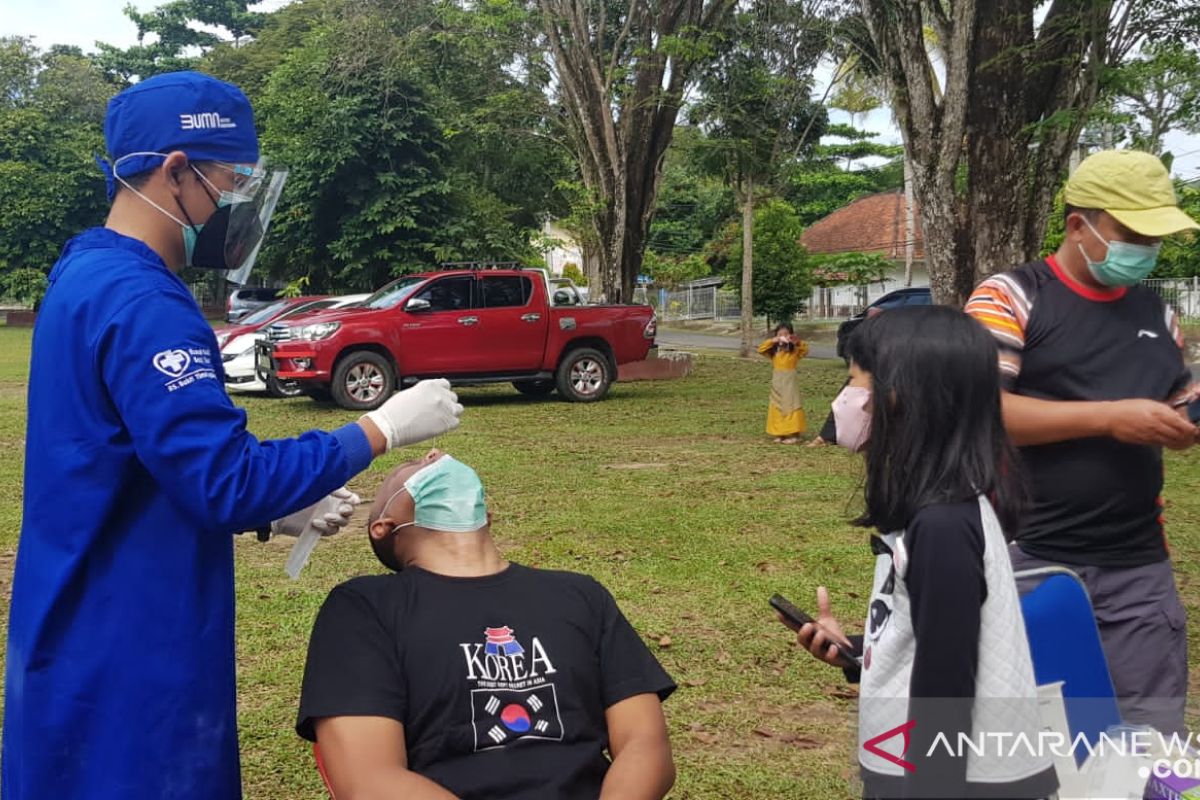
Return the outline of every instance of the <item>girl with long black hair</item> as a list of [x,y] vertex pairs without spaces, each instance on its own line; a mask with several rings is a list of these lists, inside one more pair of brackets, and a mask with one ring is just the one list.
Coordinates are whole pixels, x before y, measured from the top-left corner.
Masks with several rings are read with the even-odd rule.
[[[862,323],[850,343],[851,383],[833,404],[840,442],[865,454],[865,510],[855,523],[872,530],[871,546],[877,562],[864,637],[852,643],[832,616],[827,591],[818,588],[819,619],[798,630],[798,642],[822,661],[847,668],[847,677],[860,679],[859,756],[866,797],[1043,798],[1058,788],[1049,754],[1027,747],[1014,752],[989,745],[991,734],[1038,740],[1037,696],[1032,663],[1005,539],[1016,527],[1023,494],[1013,451],[1002,424],[996,344],[984,329],[960,311],[944,307],[898,308]],[[986,745],[981,753],[962,747],[963,736]]]

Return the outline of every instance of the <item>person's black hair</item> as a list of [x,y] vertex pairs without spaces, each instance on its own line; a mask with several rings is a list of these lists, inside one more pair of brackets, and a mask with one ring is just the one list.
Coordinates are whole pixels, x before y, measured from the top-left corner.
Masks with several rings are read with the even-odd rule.
[[[130,175],[122,175],[120,180],[116,180],[116,194],[126,190],[130,187],[135,190],[141,190],[159,168],[155,167]],[[208,161],[190,161],[189,165],[195,167],[207,176],[208,166],[214,162]]]
[[993,337],[977,322],[955,308],[932,306],[891,309],[863,322],[849,342],[850,358],[872,378],[872,409],[870,434],[864,449],[866,466],[865,511],[855,524],[887,532],[905,529],[919,510],[930,505],[970,501],[982,494],[990,500],[1008,536],[1015,535],[1024,495],[1015,452],[1003,426],[998,349]]
[[780,329],[786,329],[790,335],[795,335],[795,329],[791,322],[783,321],[774,326],[772,332],[777,334]]
[[147,170],[131,175],[124,175],[115,183],[116,195],[131,188],[135,190],[141,190],[153,175],[154,169]]
[[1090,222],[1095,223],[1101,211],[1100,209],[1084,208],[1069,205],[1065,205],[1063,219],[1065,224],[1068,217],[1073,214],[1077,214],[1081,215]]

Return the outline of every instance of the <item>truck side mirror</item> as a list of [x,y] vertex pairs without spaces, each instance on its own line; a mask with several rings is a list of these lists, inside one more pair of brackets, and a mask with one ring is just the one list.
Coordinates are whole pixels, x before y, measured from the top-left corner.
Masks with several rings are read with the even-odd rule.
[[432,307],[430,302],[427,300],[419,298],[413,298],[406,303],[405,310],[410,313],[417,313],[430,311]]

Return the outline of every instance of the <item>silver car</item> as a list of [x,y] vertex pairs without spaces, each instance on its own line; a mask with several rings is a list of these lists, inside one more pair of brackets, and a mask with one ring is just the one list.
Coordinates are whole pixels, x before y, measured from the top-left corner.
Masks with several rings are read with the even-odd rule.
[[230,294],[227,304],[226,322],[235,323],[254,311],[263,308],[278,299],[281,290],[270,288],[255,288],[246,287],[235,290]]

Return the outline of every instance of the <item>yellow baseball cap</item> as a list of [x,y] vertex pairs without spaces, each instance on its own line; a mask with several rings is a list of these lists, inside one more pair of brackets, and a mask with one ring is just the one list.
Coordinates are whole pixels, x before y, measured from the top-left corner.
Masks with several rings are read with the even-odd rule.
[[1173,183],[1163,163],[1152,154],[1129,150],[1109,150],[1096,153],[1083,160],[1067,182],[1064,193],[1065,204],[1079,208],[1103,210],[1134,232],[1144,236],[1159,238],[1184,231],[1200,229],[1200,225],[1179,209]]

